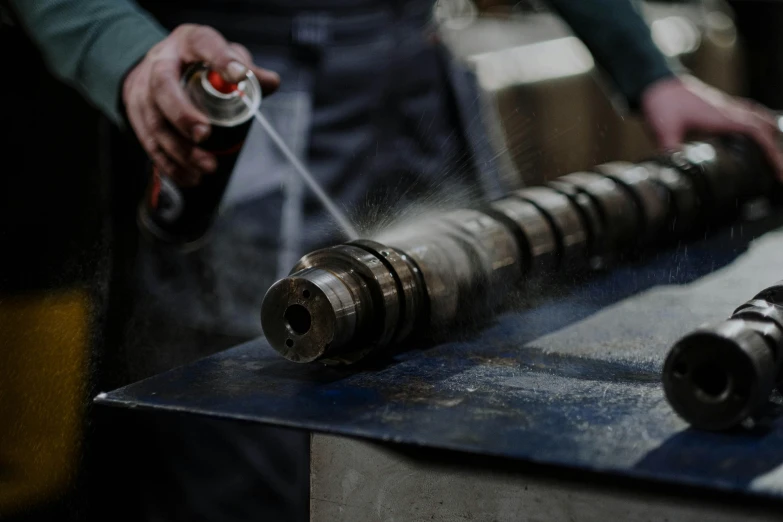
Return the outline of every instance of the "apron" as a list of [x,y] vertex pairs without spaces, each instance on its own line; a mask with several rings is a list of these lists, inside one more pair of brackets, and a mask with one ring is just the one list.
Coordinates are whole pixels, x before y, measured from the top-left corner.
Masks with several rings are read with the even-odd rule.
[[[277,71],[282,78],[281,90],[262,102],[262,111],[296,155],[306,163],[324,188],[367,234],[409,211],[409,204],[425,199],[429,206],[456,207],[503,193],[495,154],[486,135],[475,78],[449,57],[437,41],[430,21],[431,3],[421,1],[395,2],[377,0],[377,9],[354,15],[304,12],[287,17],[279,14],[232,16],[226,9],[200,10],[187,5],[174,13],[154,12],[169,27],[184,21],[212,25],[228,39],[246,45],[259,65]],[[259,312],[264,293],[276,278],[285,275],[304,252],[341,241],[340,234],[257,123],[252,127],[230,182],[210,242],[200,250],[186,254],[144,241],[139,246],[135,283],[135,308],[126,339],[127,364],[135,380],[205,356],[261,334]],[[137,485],[145,520],[285,521],[308,519],[309,434],[281,428],[186,417],[164,416],[137,421],[136,430],[147,435],[148,445],[132,465],[155,470],[150,481]]]
[[[379,2],[378,10],[353,16],[318,13],[242,16],[242,23],[232,23],[231,17],[193,8],[178,11],[175,21],[155,12],[170,27],[182,21],[211,24],[228,38],[247,46],[258,64],[281,74],[281,90],[262,101],[261,110],[296,155],[306,163],[329,195],[354,219],[363,235],[369,236],[396,216],[405,215],[416,201],[426,200],[428,205],[454,209],[505,192],[481,111],[482,105],[474,75],[451,58],[439,42],[431,19],[431,3],[415,2]],[[317,248],[341,242],[343,237],[260,126],[254,122],[237,164],[207,245],[196,252],[186,253],[145,241],[140,244],[136,273],[136,307],[127,336],[131,378],[138,379],[199,358],[262,334],[258,312],[266,290],[275,280],[284,277],[302,255]]]

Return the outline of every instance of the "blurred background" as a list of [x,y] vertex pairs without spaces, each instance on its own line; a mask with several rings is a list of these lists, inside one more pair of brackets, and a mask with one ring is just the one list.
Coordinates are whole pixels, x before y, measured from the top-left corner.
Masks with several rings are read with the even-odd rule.
[[[39,55],[18,28],[4,22],[0,31],[0,48],[4,49],[5,75],[2,83],[3,160],[0,178],[0,516],[24,520],[80,518],[85,502],[79,493],[87,463],[101,442],[98,434],[102,420],[90,415],[88,398],[124,383],[115,336],[126,312],[123,284],[135,237],[135,206],[144,183],[144,164],[117,163],[117,149],[134,145],[108,140],[107,124],[76,93],[54,80],[46,71]],[[653,151],[640,122],[615,100],[585,47],[541,1],[441,0],[433,13],[440,24],[444,41],[477,73],[494,138],[504,151],[507,181],[513,185],[532,184],[609,160],[637,160]],[[658,47],[701,79],[730,93],[746,95],[774,109],[783,109],[783,4],[771,0],[644,2],[644,12]]]
[[[544,2],[530,0],[519,2],[453,0],[440,2],[436,14],[441,23],[444,38],[455,54],[470,64],[477,74],[484,94],[495,111],[500,129],[495,138],[502,140],[519,183],[533,184],[609,160],[637,161],[654,151],[638,118],[628,114],[614,99],[611,86],[604,84],[588,51],[559,18],[548,11]],[[677,61],[694,76],[728,93],[747,96],[778,110],[781,104],[781,49],[783,45],[779,32],[782,7],[776,2],[706,0],[702,1],[642,2],[643,10],[656,44],[666,56]]]

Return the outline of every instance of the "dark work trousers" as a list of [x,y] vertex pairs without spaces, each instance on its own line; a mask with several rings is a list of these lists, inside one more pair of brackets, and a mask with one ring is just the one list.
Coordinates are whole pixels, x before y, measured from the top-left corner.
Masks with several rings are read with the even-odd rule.
[[[480,105],[473,76],[452,61],[439,43],[430,21],[431,5],[427,2],[379,2],[377,11],[330,16],[329,12],[282,14],[220,12],[218,1],[214,10],[180,7],[145,5],[168,26],[189,22],[213,25],[227,37],[248,47],[259,65],[279,72],[283,81],[279,92],[262,102],[262,111],[298,156],[304,159],[322,186],[369,233],[423,198],[430,206],[456,207],[503,192],[479,111]],[[262,334],[258,317],[264,291],[306,251],[341,240],[338,232],[298,177],[256,124],[250,132],[207,246],[188,255],[141,240],[132,274],[133,307],[124,329],[123,356],[132,381],[211,354]],[[146,520],[282,521],[308,519],[308,434],[291,430],[197,418],[160,415],[137,421],[133,431],[153,445],[144,458],[133,459],[145,478],[140,498]]]

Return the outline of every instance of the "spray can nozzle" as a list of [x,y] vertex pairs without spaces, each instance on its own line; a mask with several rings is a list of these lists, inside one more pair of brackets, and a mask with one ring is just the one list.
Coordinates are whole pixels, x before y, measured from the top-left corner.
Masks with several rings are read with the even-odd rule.
[[217,71],[211,70],[207,74],[207,79],[210,85],[217,91],[222,94],[231,94],[239,89],[238,83],[232,83],[225,80]]

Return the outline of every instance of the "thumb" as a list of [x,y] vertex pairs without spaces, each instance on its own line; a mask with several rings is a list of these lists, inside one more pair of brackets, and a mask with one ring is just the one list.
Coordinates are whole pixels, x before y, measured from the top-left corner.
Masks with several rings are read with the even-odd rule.
[[202,61],[207,63],[209,67],[218,72],[228,81],[235,82],[242,80],[248,70],[247,57],[229,44],[220,33],[209,27],[203,26],[190,26],[185,34],[184,43],[184,57],[186,61]]
[[254,74],[258,80],[264,96],[268,96],[276,91],[280,84],[280,76],[274,72],[254,65],[252,57],[249,51],[242,45],[235,43],[228,44],[242,59],[242,63],[248,65],[250,69]]

